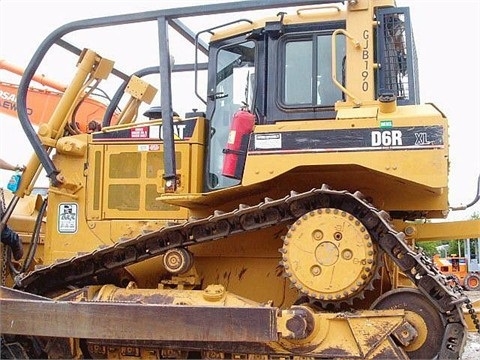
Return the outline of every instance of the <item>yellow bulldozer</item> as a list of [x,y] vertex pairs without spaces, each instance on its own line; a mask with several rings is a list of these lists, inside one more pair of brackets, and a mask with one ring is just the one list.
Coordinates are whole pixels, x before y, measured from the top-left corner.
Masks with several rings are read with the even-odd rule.
[[[256,0],[174,8],[73,21],[53,31],[38,47],[21,77],[16,102],[18,117],[34,151],[13,194],[6,191],[1,227],[7,225],[22,236],[26,252],[22,261],[13,261],[7,247],[3,251],[0,305],[3,358],[73,358],[342,359],[457,359],[462,356],[468,332],[480,329],[476,310],[466,293],[443,275],[419,247],[423,240],[480,237],[480,220],[443,222],[451,208],[448,201],[448,118],[434,105],[419,102],[417,59],[409,8],[396,6],[395,0]],[[71,80],[48,122],[33,129],[27,110],[28,87],[36,71],[49,60],[54,68],[66,70],[72,64]],[[144,53],[126,52],[127,59],[112,59],[92,46],[99,38],[128,49],[129,44],[116,30],[146,24],[153,24],[154,42]],[[78,131],[77,109],[99,85],[111,91],[103,117],[88,131]],[[174,33],[192,48],[193,63],[178,63],[169,39]],[[182,97],[192,93],[204,108],[192,104],[184,115],[173,111],[180,85]],[[34,188],[40,172],[45,171],[50,186],[42,192]],[[138,46],[153,35],[132,30]],[[193,17],[203,28],[195,32],[189,24]],[[157,54],[157,63],[145,63]],[[119,110],[118,122],[111,119]]]

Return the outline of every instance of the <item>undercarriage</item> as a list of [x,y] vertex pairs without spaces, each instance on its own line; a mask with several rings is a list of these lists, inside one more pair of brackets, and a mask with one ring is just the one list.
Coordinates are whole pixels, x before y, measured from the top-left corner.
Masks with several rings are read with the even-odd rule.
[[[125,357],[222,358],[280,357],[353,358],[458,358],[466,340],[466,326],[461,306],[471,303],[459,287],[452,287],[420,249],[408,245],[403,234],[392,227],[388,214],[377,209],[365,200],[362,194],[333,190],[325,186],[307,192],[291,194],[279,200],[268,199],[255,206],[242,206],[231,212],[217,212],[209,217],[169,226],[107,247],[16,276],[15,289],[1,288],[2,333],[19,335],[20,343],[30,339],[23,348],[33,350],[37,341],[43,352],[62,350],[61,357],[90,356],[97,358]],[[195,248],[207,243],[226,241],[238,234],[256,234],[276,225],[288,229],[281,239],[283,244],[278,250],[282,276],[298,294],[295,304],[280,308],[268,301],[260,303],[230,292],[221,284],[199,284],[195,279]],[[153,289],[139,289],[133,279],[124,287],[100,283],[105,276],[160,255],[173,277]],[[378,295],[386,273],[393,270],[393,263],[412,282],[412,287],[392,289]],[[345,339],[339,342],[339,333]]]

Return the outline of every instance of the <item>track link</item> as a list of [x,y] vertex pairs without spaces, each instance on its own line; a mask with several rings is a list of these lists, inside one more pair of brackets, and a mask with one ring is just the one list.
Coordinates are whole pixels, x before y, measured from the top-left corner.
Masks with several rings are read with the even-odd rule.
[[324,185],[303,193],[292,192],[287,196],[277,200],[267,199],[255,206],[240,205],[236,210],[227,213],[217,212],[207,218],[190,220],[178,225],[167,226],[156,231],[119,242],[109,247],[101,248],[86,254],[81,254],[69,260],[61,261],[16,277],[16,288],[32,293],[41,294],[60,289],[70,285],[81,286],[88,284],[96,276],[158,256],[173,248],[187,247],[224,238],[238,233],[251,232],[267,227],[290,224],[303,215],[319,208],[331,207],[349,212],[362,222],[378,245],[434,305],[443,319],[446,329],[438,359],[458,359],[462,353],[467,335],[467,328],[463,318],[462,305],[468,302],[468,298],[460,291],[449,284],[445,276],[440,273],[426,255],[419,249],[412,249],[405,241],[405,235],[391,227],[388,213],[377,209],[367,202],[362,194],[333,190]]

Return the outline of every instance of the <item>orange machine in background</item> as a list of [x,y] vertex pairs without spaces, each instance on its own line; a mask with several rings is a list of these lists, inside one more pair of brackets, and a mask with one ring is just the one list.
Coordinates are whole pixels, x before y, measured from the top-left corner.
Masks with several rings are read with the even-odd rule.
[[[465,242],[465,249],[467,249],[464,256],[453,254],[443,257],[439,254],[435,254],[433,259],[434,263],[441,273],[453,277],[453,280],[459,285],[470,291],[480,291],[480,270],[478,260],[478,251],[470,252],[470,241],[473,239],[467,239]],[[477,245],[472,248],[478,250],[478,240],[474,240],[474,244]]]
[[[32,124],[37,125],[47,123],[58,103],[67,85],[62,84],[43,75],[35,75],[33,79],[44,87],[38,88],[30,87],[27,100],[28,115]],[[72,127],[81,132],[88,132],[88,124],[101,124],[106,108],[105,104],[90,97],[86,97],[85,99],[81,100],[76,109],[73,110],[72,120]],[[2,81],[0,81],[0,113],[8,115],[17,118],[17,95],[18,85]],[[0,70],[4,70],[21,76],[25,70],[0,58]],[[118,117],[114,114],[115,124]]]

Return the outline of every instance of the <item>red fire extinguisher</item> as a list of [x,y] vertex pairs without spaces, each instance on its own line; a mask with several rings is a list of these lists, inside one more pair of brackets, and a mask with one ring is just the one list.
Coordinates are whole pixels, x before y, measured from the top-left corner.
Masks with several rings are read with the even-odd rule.
[[226,147],[223,151],[225,155],[224,158],[222,174],[230,178],[241,179],[243,172],[246,159],[249,137],[249,135],[253,130],[255,123],[255,116],[251,113],[242,109],[235,113],[232,121]]

